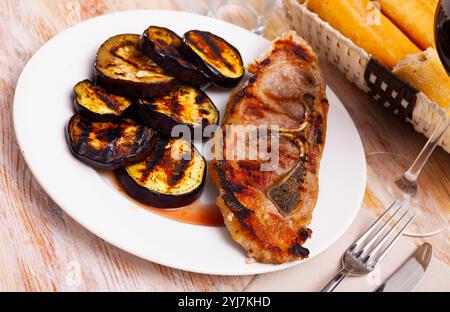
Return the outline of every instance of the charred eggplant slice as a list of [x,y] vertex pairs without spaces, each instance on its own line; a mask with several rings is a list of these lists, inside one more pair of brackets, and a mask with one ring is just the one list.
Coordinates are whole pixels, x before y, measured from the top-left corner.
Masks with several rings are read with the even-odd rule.
[[130,97],[143,98],[148,98],[161,96],[175,89],[178,85],[177,80],[168,74],[148,57],[143,54],[140,50],[140,36],[135,34],[122,34],[110,38],[102,44],[98,51],[95,66],[95,74],[97,82],[103,87],[112,93]]
[[74,102],[73,102],[75,111],[88,118],[102,120],[113,119],[121,116],[129,109],[132,104],[131,100],[121,96],[111,94],[101,87],[94,85],[90,80],[83,80],[75,85],[74,90]]
[[125,119],[117,122],[107,121],[92,121],[82,117],[80,114],[76,114],[69,121],[66,131],[66,138],[70,149],[73,155],[81,161],[93,167],[112,170],[139,162],[151,153],[156,138],[154,129],[141,125],[130,119]]
[[192,30],[184,33],[184,52],[188,59],[192,61],[201,71],[211,79],[214,84],[221,87],[230,88],[238,85],[245,73],[242,57],[236,48],[222,38],[215,35],[209,32],[196,30]]
[[219,112],[209,97],[202,91],[196,88],[189,86],[182,86],[176,90],[165,96],[151,100],[146,100],[142,99],[137,101],[136,109],[144,123],[164,134],[170,136],[173,128],[177,125],[187,125],[192,131],[196,128],[203,128],[209,125],[217,125],[219,121]]
[[204,187],[206,176],[206,161],[196,149],[193,145],[182,139],[160,139],[156,144],[151,154],[146,160],[131,166],[117,170],[116,174],[126,193],[133,198],[143,203],[154,207],[165,208],[176,208],[185,206],[191,203],[199,197]]
[[175,77],[184,83],[187,84],[199,87],[204,87],[210,84],[210,80],[192,64],[186,60],[182,55],[183,39],[172,31],[166,28],[155,26],[151,26],[145,30],[141,37],[141,50],[168,73]]

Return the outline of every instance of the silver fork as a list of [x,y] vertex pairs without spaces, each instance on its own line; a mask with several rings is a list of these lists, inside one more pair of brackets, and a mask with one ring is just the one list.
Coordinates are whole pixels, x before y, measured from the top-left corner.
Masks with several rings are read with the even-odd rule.
[[[350,246],[345,253],[342,259],[343,267],[336,275],[321,291],[324,292],[332,292],[347,275],[355,275],[359,276],[366,275],[372,271],[382,260],[385,257],[405,231],[416,215],[412,214],[408,219],[409,208],[401,212],[402,203],[396,200],[370,227],[367,231]],[[391,240],[390,237],[400,223],[406,219],[407,221]],[[376,231],[377,227],[383,222],[384,218],[390,211],[392,213],[388,220]],[[400,217],[396,220],[396,217],[399,213]],[[380,238],[383,233],[385,233],[381,240]],[[386,245],[382,251],[381,248]]]

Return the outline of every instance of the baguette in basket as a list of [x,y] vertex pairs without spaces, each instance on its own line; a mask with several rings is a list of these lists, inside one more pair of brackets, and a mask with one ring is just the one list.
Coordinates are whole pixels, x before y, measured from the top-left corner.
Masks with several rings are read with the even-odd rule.
[[438,4],[438,0],[376,0],[379,2],[382,13],[385,15],[395,24],[414,42],[423,50],[425,50],[430,47],[435,47],[434,36],[434,15]]
[[417,53],[421,50],[398,28],[376,8],[372,2],[368,0],[300,0],[307,8],[318,15],[350,40],[376,58],[386,66],[392,68],[409,54]]
[[425,51],[418,54],[410,55],[396,66],[393,71],[396,75],[417,89],[420,90],[428,96],[428,98],[436,103],[444,109],[448,108],[450,104],[450,78],[441,63],[436,50],[432,48],[430,48]]
[[[325,58],[341,70],[346,77],[360,88],[371,95],[379,103],[407,122],[413,124],[415,130],[429,137],[439,121],[447,114],[444,107],[448,106],[448,101],[445,95],[436,96],[431,94],[446,94],[440,90],[436,89],[438,80],[443,84],[442,88],[450,88],[448,81],[438,78],[430,83],[420,78],[419,74],[426,75],[434,75],[431,71],[439,71],[441,76],[443,69],[438,63],[437,58],[428,63],[421,55],[421,61],[416,63],[412,67],[403,61],[407,55],[391,60],[392,68],[401,62],[397,70],[409,71],[407,78],[400,79],[401,73],[395,74],[389,69],[382,65],[387,62],[375,54],[385,48],[385,44],[379,41],[383,34],[377,33],[377,28],[372,28],[365,25],[363,29],[358,28],[365,23],[362,19],[372,14],[380,14],[378,8],[370,9],[369,1],[355,0],[283,0],[285,14],[293,29],[307,40],[321,57]],[[440,144],[450,154],[450,129],[448,129]],[[365,34],[358,39],[371,43],[357,43],[355,39],[348,38],[351,34],[361,31]],[[364,8],[364,4],[369,4],[369,15],[365,15],[356,9]],[[416,47],[411,54],[420,55],[421,51]],[[333,20],[339,20],[340,24],[333,24]],[[338,25],[344,25],[344,29],[337,29]],[[343,31],[348,31],[348,35],[344,35]],[[313,12],[314,7],[319,13]],[[428,97],[433,97],[433,101]]]

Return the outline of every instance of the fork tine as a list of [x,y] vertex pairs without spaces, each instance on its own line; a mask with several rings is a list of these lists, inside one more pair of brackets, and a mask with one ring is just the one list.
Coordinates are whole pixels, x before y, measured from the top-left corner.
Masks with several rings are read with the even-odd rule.
[[381,253],[373,263],[372,265],[376,265],[379,262],[388,254],[391,249],[403,234],[406,230],[410,223],[412,222],[416,215],[414,213],[409,219],[407,222],[397,234],[394,238],[388,245]]
[[[377,244],[373,249],[369,251],[367,255],[364,257],[363,262],[368,262],[378,251],[387,241],[390,236],[407,214],[410,210],[408,208],[401,216],[391,227],[389,230]],[[390,225],[393,215],[388,221],[385,225]],[[383,229],[382,229],[378,232],[381,233]]]
[[367,238],[372,232],[381,222],[383,219],[393,208],[398,202],[396,199],[391,205],[369,228],[369,229],[360,236],[352,245],[348,250],[352,251],[356,248],[363,242],[367,239]]
[[[363,254],[365,250],[369,250],[374,244],[384,231],[391,223],[394,219],[395,217],[401,209],[403,205],[401,202],[399,206],[385,223],[382,226],[365,245],[360,248],[356,255],[358,257]],[[403,217],[404,216],[400,217],[403,218]]]

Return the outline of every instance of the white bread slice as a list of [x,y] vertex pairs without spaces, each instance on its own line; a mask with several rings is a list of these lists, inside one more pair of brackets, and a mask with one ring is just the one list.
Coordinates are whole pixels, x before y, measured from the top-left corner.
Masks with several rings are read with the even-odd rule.
[[393,72],[399,77],[417,89],[425,94],[434,102],[444,109],[449,108],[450,102],[450,78],[444,68],[440,61],[437,51],[432,48],[428,48],[428,49],[420,53],[408,55],[405,59],[397,64],[394,68]]

